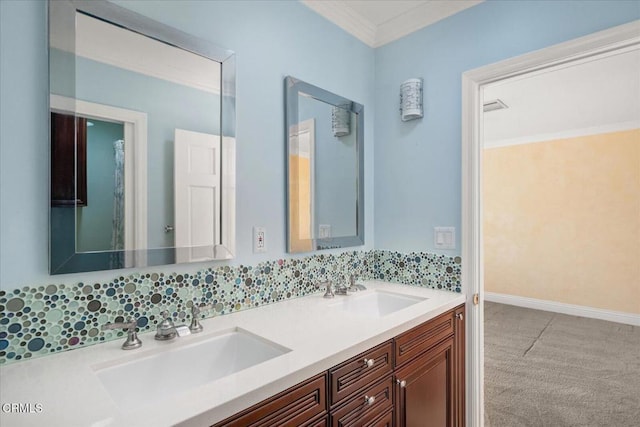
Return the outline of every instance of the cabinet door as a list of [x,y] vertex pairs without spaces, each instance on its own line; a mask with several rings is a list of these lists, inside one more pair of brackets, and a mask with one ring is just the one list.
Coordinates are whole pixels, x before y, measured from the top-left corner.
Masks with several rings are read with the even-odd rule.
[[454,337],[450,337],[429,351],[418,357],[396,372],[396,427],[450,427],[454,425],[454,353]]

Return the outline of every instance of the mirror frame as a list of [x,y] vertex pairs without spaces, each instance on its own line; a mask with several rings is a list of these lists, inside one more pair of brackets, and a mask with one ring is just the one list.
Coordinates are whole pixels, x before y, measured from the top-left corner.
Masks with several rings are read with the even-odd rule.
[[350,112],[356,114],[356,154],[357,158],[356,185],[356,234],[351,236],[339,236],[321,239],[314,236],[310,239],[302,239],[311,242],[312,251],[358,246],[364,245],[364,114],[364,109],[363,105],[288,75],[285,79],[285,135],[286,157],[285,161],[286,169],[286,205],[287,253],[295,253],[299,251],[293,251],[291,245],[291,233],[290,226],[291,222],[289,205],[290,201],[289,186],[289,161],[290,153],[289,130],[299,123],[298,97],[302,93],[316,100],[335,106],[343,107],[350,104]]
[[[235,256],[235,219],[231,213],[235,211],[235,139],[236,125],[235,108],[236,86],[236,61],[234,52],[202,39],[155,21],[135,12],[103,0],[48,0],[47,5],[47,56],[50,65],[49,51],[51,44],[51,31],[57,25],[72,26],[73,30],[68,30],[64,43],[71,47],[75,57],[75,17],[78,12],[112,24],[219,63],[221,67],[220,86],[220,135],[221,149],[229,154],[227,161],[221,160],[221,231],[220,240],[214,247],[215,259],[193,262],[206,262],[230,259]],[[73,236],[54,231],[56,224],[52,223],[52,205],[49,199],[49,271],[50,275],[82,272],[176,264],[176,253],[185,248],[167,247],[124,251],[76,252],[76,238],[75,223]],[[77,103],[75,96],[75,68],[74,72],[64,76],[64,84],[73,88],[73,102]],[[52,100],[56,95],[51,93],[51,74],[49,74],[48,87],[48,110],[52,112]],[[120,257],[122,265],[112,267],[108,260],[114,256]],[[49,121],[49,151],[51,148],[51,125]],[[225,162],[232,162],[232,166],[225,167]],[[49,188],[53,185],[49,173]],[[53,254],[54,245],[59,253]],[[166,262],[172,257],[174,262]]]

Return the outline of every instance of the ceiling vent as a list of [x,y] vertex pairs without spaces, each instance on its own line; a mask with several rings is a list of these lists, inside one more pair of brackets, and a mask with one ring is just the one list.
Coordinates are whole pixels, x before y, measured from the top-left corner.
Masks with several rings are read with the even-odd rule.
[[505,109],[509,108],[504,102],[499,99],[495,99],[487,102],[483,104],[483,110],[484,112],[488,112],[496,110]]

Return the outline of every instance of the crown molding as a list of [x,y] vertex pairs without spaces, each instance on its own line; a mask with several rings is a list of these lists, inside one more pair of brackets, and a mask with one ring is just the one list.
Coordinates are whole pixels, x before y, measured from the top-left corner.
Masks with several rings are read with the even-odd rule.
[[338,0],[299,0],[305,5],[371,47],[376,48],[392,42],[425,27],[484,1],[480,0],[449,1],[445,0],[433,0],[417,6],[379,25],[375,24],[350,7],[346,2]]
[[471,7],[483,2],[483,0],[450,1],[434,0],[420,5],[397,16],[382,24],[377,27],[374,48],[379,47],[401,38],[425,27]]
[[377,27],[368,20],[341,1],[331,0],[318,1],[310,0],[300,0],[303,4],[349,33],[371,47],[375,47]]

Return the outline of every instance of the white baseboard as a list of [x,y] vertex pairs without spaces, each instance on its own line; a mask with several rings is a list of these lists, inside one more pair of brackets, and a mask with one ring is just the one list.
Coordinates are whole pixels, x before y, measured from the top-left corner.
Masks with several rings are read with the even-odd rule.
[[602,309],[538,299],[497,293],[485,292],[484,297],[486,301],[499,303],[553,312],[577,316],[597,319],[626,324],[640,326],[640,315],[636,314]]

